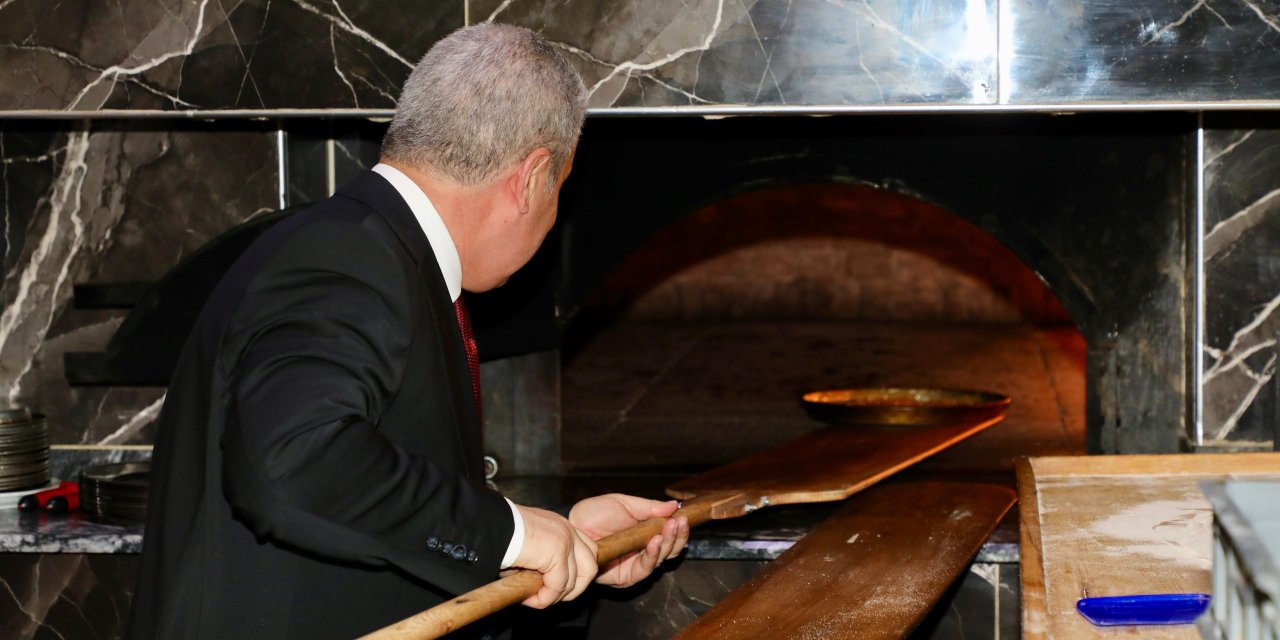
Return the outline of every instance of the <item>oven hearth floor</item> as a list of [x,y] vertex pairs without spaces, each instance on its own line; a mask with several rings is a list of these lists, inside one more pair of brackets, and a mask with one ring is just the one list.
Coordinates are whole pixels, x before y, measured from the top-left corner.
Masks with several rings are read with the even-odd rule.
[[563,465],[566,473],[681,473],[711,467],[749,455],[823,426],[807,417],[797,399],[805,390],[858,386],[924,386],[983,389],[1009,394],[1014,400],[1006,421],[916,466],[912,471],[1007,476],[1018,456],[1081,454],[1084,448],[1084,340],[1074,328],[1046,329],[1023,325],[945,325],[832,322],[739,322],[722,324],[618,324],[601,331],[565,362],[563,372]]

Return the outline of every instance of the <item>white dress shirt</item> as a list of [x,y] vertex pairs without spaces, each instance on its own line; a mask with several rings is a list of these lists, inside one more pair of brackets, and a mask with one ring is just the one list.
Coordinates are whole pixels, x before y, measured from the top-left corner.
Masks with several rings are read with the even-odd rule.
[[[379,163],[371,169],[386,179],[407,203],[427,238],[438,263],[452,302],[456,302],[462,293],[462,274],[459,254],[444,222],[424,192],[405,174],[390,165]],[[514,522],[513,535],[500,566],[504,569],[513,565],[523,546],[525,526],[521,515],[514,504],[508,499]]]

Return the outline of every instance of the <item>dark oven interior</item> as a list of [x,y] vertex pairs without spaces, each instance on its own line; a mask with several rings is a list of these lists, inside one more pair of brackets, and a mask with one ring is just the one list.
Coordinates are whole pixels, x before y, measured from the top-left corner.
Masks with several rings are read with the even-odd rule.
[[[1142,119],[1037,116],[993,119],[874,118],[593,121],[584,137],[575,176],[565,196],[557,311],[563,322],[563,462],[566,472],[688,470],[732,460],[820,426],[804,416],[797,397],[808,389],[873,385],[990,388],[1015,398],[1007,422],[924,465],[938,469],[1007,472],[1016,456],[1112,451],[1135,446],[1176,451],[1182,444],[1185,285],[1180,281],[1187,250],[1182,240],[1186,188],[1179,174],[1185,155],[1181,116]],[[1137,400],[1125,406],[1110,401],[1117,393]]]

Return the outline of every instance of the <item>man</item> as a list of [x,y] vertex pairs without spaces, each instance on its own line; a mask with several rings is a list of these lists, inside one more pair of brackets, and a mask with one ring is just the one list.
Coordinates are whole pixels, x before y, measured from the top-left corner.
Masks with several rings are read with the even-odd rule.
[[672,519],[644,550],[597,574],[594,539],[652,517],[671,515],[676,504],[611,494],[577,503],[568,517],[513,504],[483,485],[474,354],[468,352],[466,311],[454,305],[462,290],[484,291],[498,286],[531,258],[555,220],[558,192],[568,173],[585,110],[583,85],[571,67],[536,34],[510,26],[480,25],[456,32],[433,47],[410,76],[383,145],[383,162],[325,201],[274,226],[239,259],[208,300],[172,381],[155,446],[152,498],[141,574],[129,634],[133,638],[351,637],[367,633],[492,580],[506,567],[541,571],[544,587],[524,604],[538,608],[577,597],[593,579],[620,587],[633,584],[684,547],[688,522]]

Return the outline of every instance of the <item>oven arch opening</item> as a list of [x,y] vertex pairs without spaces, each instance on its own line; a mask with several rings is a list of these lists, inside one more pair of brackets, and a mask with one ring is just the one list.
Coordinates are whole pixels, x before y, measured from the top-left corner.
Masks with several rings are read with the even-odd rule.
[[685,118],[596,118],[586,124],[571,177],[561,196],[562,226],[550,254],[558,272],[552,304],[559,328],[556,345],[582,305],[617,262],[660,229],[692,211],[741,192],[787,184],[826,182],[872,186],[927,201],[965,218],[1006,246],[1048,283],[1087,340],[1086,445],[1087,453],[1165,453],[1189,449],[1190,354],[1194,313],[1187,273],[1193,191],[1180,169],[1189,160],[1185,117],[1146,114],[1141,118],[1084,115],[971,118],[961,122],[928,117],[735,118],[712,120]]
[[1010,249],[968,220],[919,198],[846,178],[736,189],[733,195],[679,216],[624,253],[585,300],[569,324],[564,339],[562,460],[566,471],[643,470],[685,471],[733,460],[821,426],[805,417],[796,398],[803,390],[825,386],[911,385],[990,388],[1016,397],[1009,421],[925,466],[976,473],[1007,473],[1016,455],[1079,454],[1084,451],[1085,339],[1054,292]]

